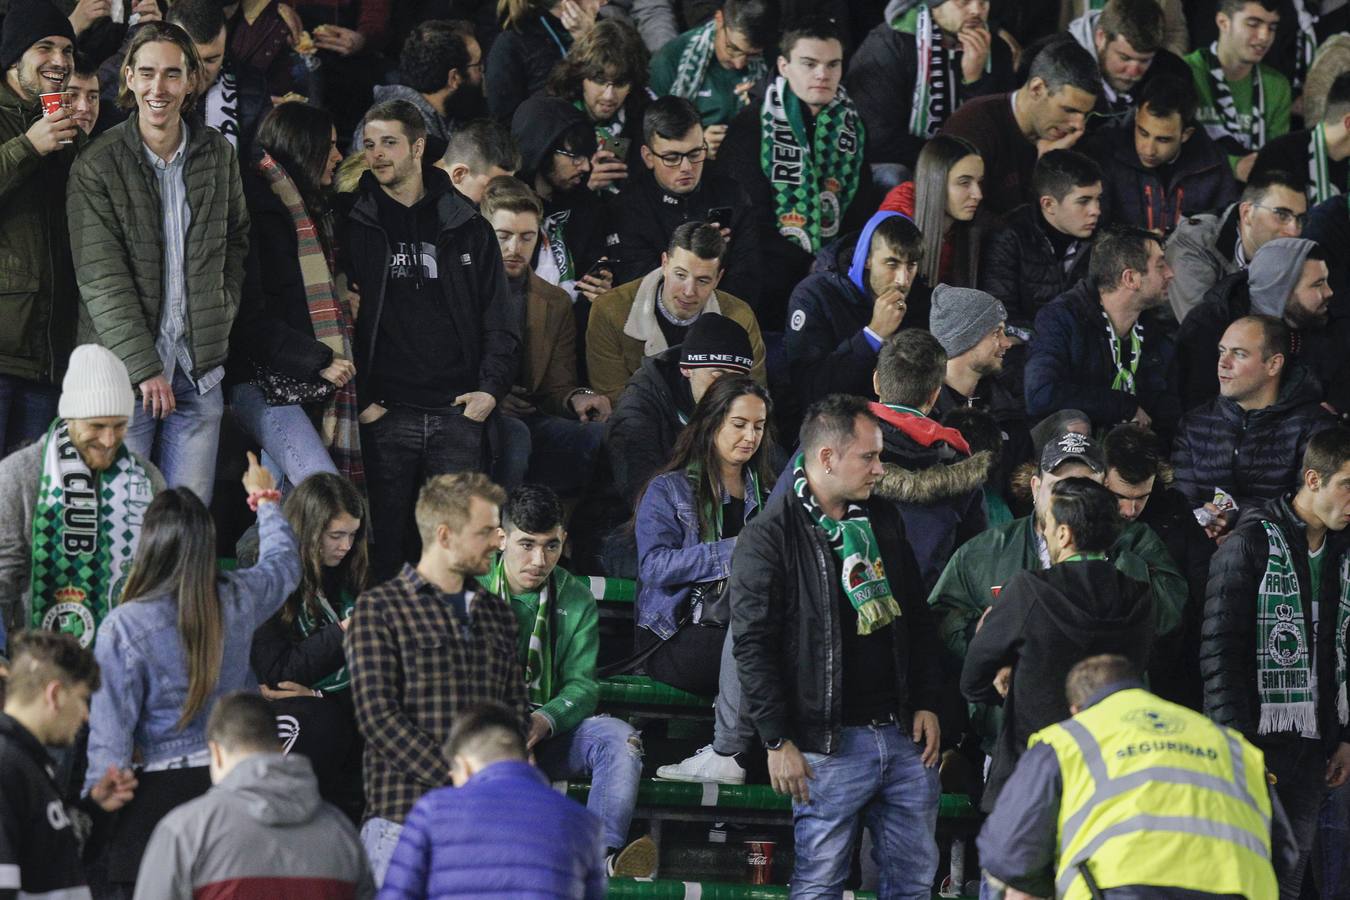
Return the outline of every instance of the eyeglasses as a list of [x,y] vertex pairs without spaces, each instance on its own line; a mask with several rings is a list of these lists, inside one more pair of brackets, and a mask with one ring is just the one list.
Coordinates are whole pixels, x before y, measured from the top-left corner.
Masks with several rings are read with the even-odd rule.
[[1293,223],[1297,223],[1300,229],[1304,227],[1308,218],[1307,214],[1299,214],[1285,207],[1271,207],[1256,203],[1252,204],[1255,208],[1264,209],[1271,212],[1279,220],[1281,224],[1287,225]]
[[631,85],[631,81],[622,81],[595,79],[587,79],[599,86],[602,91],[606,89],[612,88],[616,91],[627,90]]
[[465,64],[462,68],[466,69],[480,69],[484,68],[485,62],[481,58],[478,62],[470,63]]
[[555,149],[554,153],[562,156],[566,158],[575,165],[580,165],[584,163],[589,163],[589,156],[585,154],[580,154],[571,152],[564,149]]
[[653,154],[665,166],[669,168],[678,168],[684,160],[688,160],[691,165],[697,165],[705,160],[710,149],[706,143],[700,147],[686,152],[671,152],[659,154]]

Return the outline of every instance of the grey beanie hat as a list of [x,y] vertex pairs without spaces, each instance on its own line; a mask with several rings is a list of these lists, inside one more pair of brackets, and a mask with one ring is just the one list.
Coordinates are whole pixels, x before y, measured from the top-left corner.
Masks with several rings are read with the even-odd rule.
[[954,358],[971,349],[996,327],[1007,319],[1007,312],[1003,304],[989,293],[974,289],[939,284],[933,291],[931,300],[930,331],[942,345],[949,358]]
[[1257,250],[1248,267],[1248,284],[1251,301],[1251,312],[1273,316],[1279,318],[1283,317],[1287,301],[1302,276],[1303,265],[1312,249],[1318,245],[1313,241],[1300,238],[1277,238],[1269,241]]

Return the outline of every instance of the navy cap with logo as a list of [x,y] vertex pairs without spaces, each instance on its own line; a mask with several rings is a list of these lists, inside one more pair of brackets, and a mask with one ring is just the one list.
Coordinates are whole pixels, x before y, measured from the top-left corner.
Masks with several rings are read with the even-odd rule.
[[1044,473],[1051,473],[1064,463],[1072,461],[1082,463],[1098,473],[1104,473],[1106,468],[1104,455],[1100,447],[1091,437],[1074,432],[1065,432],[1047,443],[1043,448],[1040,461],[1040,470]]
[[753,353],[749,337],[745,329],[737,322],[717,313],[705,312],[694,322],[680,347],[679,363],[682,368],[719,368],[748,373],[753,365]]

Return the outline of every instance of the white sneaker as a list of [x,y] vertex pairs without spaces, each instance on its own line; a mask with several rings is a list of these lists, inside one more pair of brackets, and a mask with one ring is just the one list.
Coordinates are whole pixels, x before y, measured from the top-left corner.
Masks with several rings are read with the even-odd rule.
[[685,782],[727,784],[745,784],[746,770],[731,756],[723,756],[715,752],[712,746],[708,745],[701,749],[694,755],[676,764],[659,767],[656,773],[658,779]]

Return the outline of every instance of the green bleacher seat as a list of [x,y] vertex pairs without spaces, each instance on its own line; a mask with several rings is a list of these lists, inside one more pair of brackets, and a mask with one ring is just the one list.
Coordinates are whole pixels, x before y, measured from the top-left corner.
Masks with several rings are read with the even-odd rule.
[[[721,785],[644,779],[639,786],[637,804],[642,807],[712,807],[720,810],[791,811],[791,799],[787,796],[778,794],[768,785]],[[975,814],[969,796],[962,794],[943,794],[940,799],[939,817],[947,819],[968,817]],[[591,788],[588,781],[561,781],[554,784],[555,789],[584,804]]]
[[664,683],[644,676],[623,675],[600,679],[600,703],[615,706],[679,706],[711,710],[713,699],[686,692]]
[[[780,885],[762,885],[614,878],[609,880],[608,899],[613,900],[691,900],[776,900],[790,896],[788,887]],[[874,900],[876,894],[869,892],[845,891],[842,896],[846,900]]]
[[588,578],[592,595],[597,602],[626,603],[634,603],[636,595],[636,582],[630,579],[596,576],[582,576]]

